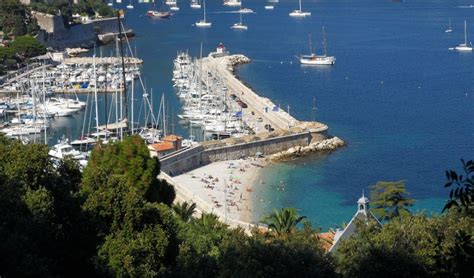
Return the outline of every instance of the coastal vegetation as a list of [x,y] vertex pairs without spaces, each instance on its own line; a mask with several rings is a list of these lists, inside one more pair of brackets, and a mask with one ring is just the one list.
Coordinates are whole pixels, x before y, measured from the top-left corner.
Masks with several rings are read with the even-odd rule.
[[22,36],[16,37],[9,47],[0,47],[0,76],[8,70],[13,70],[18,69],[25,65],[29,60],[31,58],[46,53],[45,47],[38,41],[33,37],[29,35]]
[[34,35],[38,32],[39,28],[34,17],[32,17],[30,8],[26,6],[21,4],[18,0],[2,0],[0,3],[0,29],[5,35],[22,36],[27,34]]
[[[216,215],[205,213],[197,215],[193,203],[173,204],[175,193],[171,186],[155,178],[159,171],[159,161],[149,156],[146,146],[138,136],[129,137],[120,142],[96,145],[88,165],[81,174],[76,162],[67,158],[56,165],[49,159],[47,146],[36,144],[24,145],[17,141],[0,136],[0,276],[11,277],[256,277],[378,277],[472,277],[474,247],[472,210],[463,209],[462,197],[451,196],[461,205],[448,207],[443,214],[430,216],[424,214],[400,213],[389,218],[383,227],[359,223],[357,235],[342,242],[336,254],[328,254],[323,247],[327,243],[310,223],[294,209],[279,209],[265,219],[270,229],[254,229],[250,235],[240,229],[232,229],[220,221]],[[458,182],[472,186],[472,170],[469,175],[458,178]],[[393,211],[393,204],[388,202],[379,206],[389,212]],[[392,191],[387,184],[387,192],[397,192],[400,188]]]

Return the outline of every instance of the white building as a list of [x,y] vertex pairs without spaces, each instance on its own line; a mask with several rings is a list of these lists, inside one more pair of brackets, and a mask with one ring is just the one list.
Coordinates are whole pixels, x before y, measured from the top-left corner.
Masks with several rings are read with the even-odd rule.
[[358,210],[357,211],[349,223],[342,231],[338,229],[334,235],[333,243],[328,252],[335,252],[340,244],[341,240],[349,238],[356,233],[357,229],[356,224],[357,220],[360,220],[367,224],[371,221],[375,221],[377,223],[382,226],[381,222],[370,212],[369,207],[370,202],[368,198],[364,196],[363,192],[362,195],[357,202],[358,206]]

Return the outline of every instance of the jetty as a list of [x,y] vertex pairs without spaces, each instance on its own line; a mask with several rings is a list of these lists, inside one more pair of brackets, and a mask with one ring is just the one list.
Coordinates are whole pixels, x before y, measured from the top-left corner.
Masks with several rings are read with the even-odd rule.
[[247,223],[228,217],[226,209],[206,200],[205,196],[198,197],[190,188],[195,188],[196,184],[180,184],[177,180],[189,180],[185,178],[176,179],[172,177],[186,175],[191,171],[213,163],[225,161],[238,161],[252,157],[267,157],[273,161],[320,151],[331,151],[344,145],[343,141],[338,138],[332,138],[328,134],[328,126],[322,123],[297,120],[286,111],[267,98],[259,95],[251,88],[239,80],[234,74],[235,67],[241,64],[250,63],[250,59],[243,55],[229,55],[221,50],[222,55],[210,55],[197,61],[202,68],[199,80],[207,87],[215,87],[212,82],[220,82],[226,93],[225,101],[228,107],[235,107],[237,100],[240,107],[241,120],[254,132],[221,140],[213,140],[199,143],[194,145],[160,157],[160,164],[162,173],[159,177],[174,186],[178,201],[195,202],[199,212],[215,213],[223,222],[233,227],[240,227],[247,231],[260,225],[257,223]]

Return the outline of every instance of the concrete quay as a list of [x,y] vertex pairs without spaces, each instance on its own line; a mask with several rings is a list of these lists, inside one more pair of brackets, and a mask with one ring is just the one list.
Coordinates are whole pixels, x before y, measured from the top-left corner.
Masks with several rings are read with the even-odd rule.
[[[220,76],[228,90],[228,94],[234,94],[247,104],[248,108],[242,108],[243,114],[243,121],[257,133],[265,130],[265,125],[269,124],[272,128],[277,129],[285,130],[300,124],[301,123],[282,109],[277,107],[272,101],[267,98],[260,96],[236,78],[232,71],[234,66],[245,61],[249,61],[248,58],[242,55],[230,55],[232,56],[214,57],[210,56],[202,59],[203,72],[209,72],[216,76]],[[206,82],[207,73],[203,78],[203,82]],[[276,107],[278,111],[273,111]]]

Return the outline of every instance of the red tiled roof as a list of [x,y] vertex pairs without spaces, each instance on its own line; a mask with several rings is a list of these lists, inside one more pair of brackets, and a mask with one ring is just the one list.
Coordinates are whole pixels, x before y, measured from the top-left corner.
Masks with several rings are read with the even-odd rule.
[[151,148],[158,152],[169,151],[167,150],[172,150],[174,149],[174,145],[172,143],[168,142],[161,142],[157,143],[150,145]]

